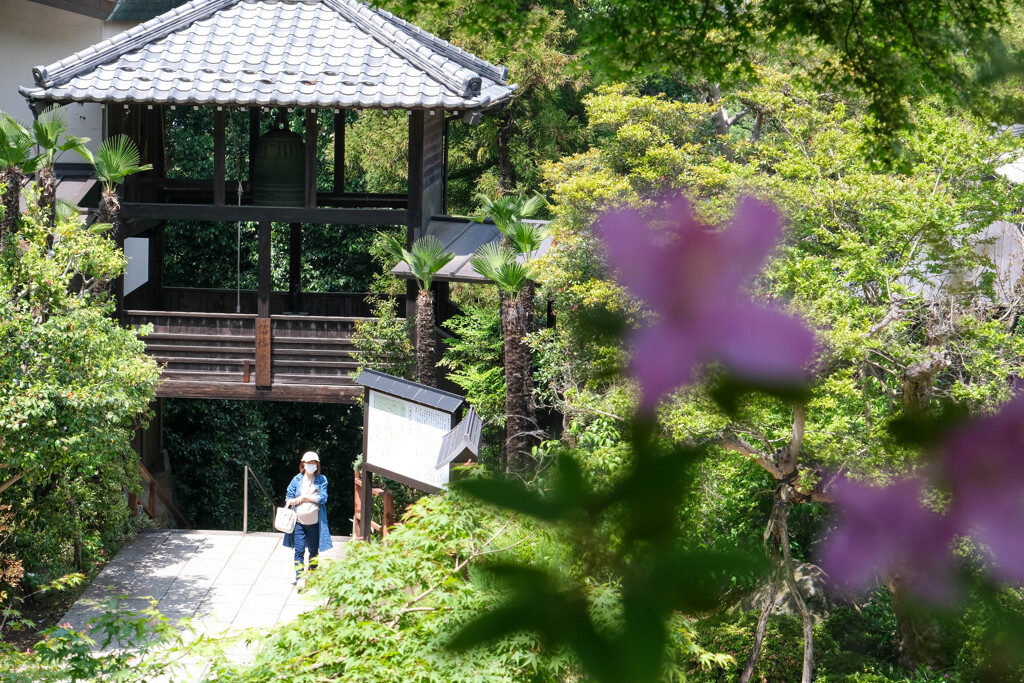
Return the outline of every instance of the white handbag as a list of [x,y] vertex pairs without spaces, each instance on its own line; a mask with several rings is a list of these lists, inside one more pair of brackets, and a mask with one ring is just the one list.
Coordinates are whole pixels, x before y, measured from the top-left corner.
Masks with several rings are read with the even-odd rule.
[[274,526],[278,531],[288,534],[293,532],[297,517],[295,511],[286,507],[276,507]]

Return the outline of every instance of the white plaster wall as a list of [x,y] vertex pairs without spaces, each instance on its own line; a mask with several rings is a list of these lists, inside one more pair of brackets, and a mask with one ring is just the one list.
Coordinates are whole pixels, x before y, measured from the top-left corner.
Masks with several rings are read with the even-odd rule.
[[[29,123],[33,118],[26,101],[18,92],[18,86],[33,86],[32,67],[53,63],[104,39],[104,21],[25,0],[0,0],[0,108],[24,123]],[[103,114],[99,104],[72,104],[66,107],[70,133],[92,139],[88,147],[95,150],[102,138]],[[72,152],[64,161],[79,161]]]

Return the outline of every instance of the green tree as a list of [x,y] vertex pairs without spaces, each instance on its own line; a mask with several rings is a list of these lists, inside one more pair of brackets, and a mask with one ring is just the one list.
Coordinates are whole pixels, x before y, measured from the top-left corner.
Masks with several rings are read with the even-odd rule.
[[[500,292],[506,403],[506,436],[504,452],[505,465],[509,470],[524,473],[530,470],[533,462],[531,453],[538,431],[533,379],[533,355],[527,339],[534,326],[535,285],[531,277],[530,262],[540,247],[546,232],[541,224],[526,221],[544,206],[544,199],[539,194],[529,198],[509,193],[493,200],[483,193],[476,197],[481,210],[474,220],[481,222],[490,217],[502,236],[501,245],[484,245],[470,261],[478,272],[496,283]],[[521,255],[524,264],[517,262]]]
[[[92,155],[85,145],[90,139],[67,134],[68,123],[63,108],[53,104],[34,119],[32,130],[34,142],[39,152],[36,182],[39,194],[39,203],[43,213],[43,224],[54,229],[57,219],[57,205],[56,192],[57,180],[54,164],[65,151],[74,151],[86,160],[92,162]],[[47,240],[47,247],[52,246],[52,237]]]
[[[76,213],[52,230],[40,220],[40,210],[35,207],[23,219],[21,244],[9,244],[0,257],[0,342],[5,350],[0,363],[0,495],[15,513],[12,535],[2,538],[28,570],[44,581],[77,565],[96,563],[133,530],[123,493],[138,488],[138,459],[130,444],[137,425],[145,420],[159,371],[134,330],[121,328],[111,315],[114,303],[95,287],[120,273],[125,261],[114,243],[83,227]],[[50,255],[45,243],[49,234],[56,236]]]
[[[1020,191],[994,176],[994,168],[1018,146],[1012,140],[991,137],[988,126],[925,101],[914,111],[915,130],[899,136],[906,175],[876,170],[862,122],[842,103],[827,104],[776,71],[772,77],[786,87],[748,91],[745,95],[772,104],[761,140],[737,145],[734,157],[719,155],[703,138],[698,107],[607,88],[590,99],[592,123],[612,133],[595,149],[548,168],[559,215],[554,225],[558,247],[544,265],[558,304],[585,301],[588,313],[631,308],[592,261],[591,223],[598,207],[653,204],[662,191],[678,189],[697,199],[705,220],[720,223],[742,193],[773,199],[790,221],[790,235],[756,289],[765,298],[790,302],[818,329],[822,346],[812,393],[800,402],[754,396],[739,400],[728,413],[717,406],[712,384],[685,392],[662,408],[661,423],[677,440],[729,449],[751,460],[771,476],[775,492],[768,533],[784,566],[791,566],[790,548],[807,544],[790,536],[787,524],[792,504],[825,500],[836,470],[852,470],[862,477],[886,480],[916,466],[915,451],[892,439],[887,428],[900,417],[937,411],[942,399],[955,400],[981,412],[1008,398],[1008,378],[1019,372],[1024,348],[1009,322],[1017,300],[985,254],[987,227],[1012,215]],[[583,328],[574,304],[558,306],[560,325],[551,335],[571,335]],[[911,661],[928,661],[926,644],[904,640]],[[584,346],[585,339],[556,343],[555,348]],[[902,599],[896,582],[891,584],[897,607]]]
[[127,176],[152,169],[152,164],[140,165],[140,155],[136,145],[127,135],[118,135],[102,141],[93,160],[94,169],[102,188],[100,204],[97,213],[97,222],[113,226],[115,235],[120,234],[120,224],[119,219],[120,207],[117,186],[123,183]]
[[435,324],[434,297],[431,288],[434,275],[455,256],[453,252],[445,251],[444,246],[436,236],[428,235],[417,240],[412,246],[411,250],[406,250],[399,240],[391,235],[382,232],[380,236],[384,246],[393,257],[406,264],[419,286],[416,304],[416,339],[417,377],[419,382],[431,386],[437,386],[437,369],[438,357]]
[[22,124],[5,113],[0,112],[0,189],[3,193],[2,198],[3,214],[0,218],[0,251],[4,251],[10,238],[18,228],[21,214],[20,201],[22,186],[26,172],[31,172],[38,166],[39,157],[32,154],[34,143],[32,136]]

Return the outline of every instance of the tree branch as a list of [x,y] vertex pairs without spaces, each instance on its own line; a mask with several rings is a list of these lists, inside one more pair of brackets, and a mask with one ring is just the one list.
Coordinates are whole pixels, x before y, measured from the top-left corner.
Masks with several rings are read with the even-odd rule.
[[[502,534],[511,522],[515,519],[516,515],[512,515],[479,549],[475,551],[463,561],[457,564],[451,572],[444,577],[446,579],[459,573],[473,560],[486,555],[505,551],[520,545],[528,539],[529,535],[511,545],[499,549],[483,550]],[[434,592],[440,583],[429,588],[405,604],[397,616],[387,625],[392,629],[396,628],[402,617],[409,612],[432,610],[436,608],[414,608],[413,606]]]
[[14,484],[18,481],[24,476],[24,471],[8,479],[2,484],[0,484],[0,493],[2,493],[8,488]]
[[717,441],[716,444],[722,447],[739,453],[753,460],[769,473],[776,479],[782,479],[784,475],[778,467],[771,459],[769,455],[757,449],[745,441],[734,435],[729,435]]

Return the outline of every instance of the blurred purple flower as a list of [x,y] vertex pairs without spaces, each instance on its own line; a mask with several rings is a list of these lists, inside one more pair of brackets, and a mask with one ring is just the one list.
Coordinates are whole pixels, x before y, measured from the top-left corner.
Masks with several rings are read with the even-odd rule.
[[950,515],[955,520],[957,533],[972,537],[987,546],[995,563],[992,571],[1002,579],[1024,582],[1024,471],[1024,396],[1020,396],[1009,403],[996,415],[974,421],[955,432],[945,444],[943,464],[954,497]]
[[[650,411],[663,395],[692,380],[696,367],[713,359],[722,362],[734,377],[760,384],[791,385],[804,382],[806,366],[816,348],[813,334],[792,316],[775,309],[752,303],[741,288],[759,270],[780,236],[780,217],[771,206],[748,198],[740,202],[731,228],[717,233],[695,219],[686,198],[676,198],[651,218],[632,210],[616,211],[603,216],[596,228],[608,246],[610,258],[625,286],[659,316],[654,324],[635,333],[633,340],[633,372],[642,386],[642,409]],[[650,230],[649,223],[669,223],[664,231]]]
[[949,600],[955,591],[953,558],[949,551],[954,532],[950,519],[922,507],[921,502],[923,483],[921,479],[910,479],[884,488],[872,487],[848,481],[837,484],[835,494],[838,511],[838,530],[827,539],[822,556],[822,565],[836,583],[851,592],[867,588],[879,574],[884,575],[890,572],[902,573],[911,580],[912,590],[919,596],[939,603]]

